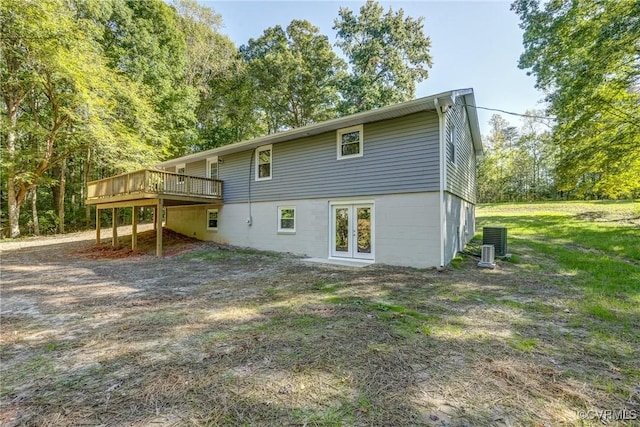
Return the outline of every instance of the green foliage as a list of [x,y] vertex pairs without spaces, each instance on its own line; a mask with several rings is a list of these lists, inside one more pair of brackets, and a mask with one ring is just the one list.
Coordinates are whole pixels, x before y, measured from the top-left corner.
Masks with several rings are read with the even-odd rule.
[[528,118],[520,130],[512,126],[503,118],[499,115],[493,115],[490,121],[491,129],[490,134],[485,137],[485,155],[479,160],[477,169],[478,195],[480,202],[533,201],[555,198],[557,193],[555,170],[557,159],[556,148],[552,143],[550,134],[546,123],[538,119]]
[[550,112],[558,116],[552,137],[560,150],[558,168],[561,190],[576,189],[579,195],[586,197],[610,198],[631,197],[640,194],[640,110],[640,22],[640,3],[632,0],[605,0],[597,2],[561,0],[545,2],[542,6],[538,0],[516,0],[511,7],[521,18],[524,35],[524,49],[519,65],[536,76],[538,87],[546,92]]
[[422,18],[405,17],[402,9],[395,13],[391,7],[385,14],[383,7],[375,1],[369,0],[361,7],[358,17],[348,8],[342,7],[339,12],[339,18],[334,21],[334,30],[337,30],[337,45],[348,59],[352,72],[341,81],[341,94],[343,98],[342,113],[346,114],[373,109],[387,105],[412,99],[415,95],[415,85],[428,77],[428,70],[432,65],[432,59],[429,51],[431,44],[430,38],[424,35]]
[[250,39],[247,45],[240,48],[240,52],[246,63],[256,96],[255,101],[267,124],[270,133],[289,128],[294,128],[335,117],[338,98],[337,83],[344,73],[345,64],[333,51],[327,37],[319,33],[319,29],[307,21],[293,20],[285,30],[279,26],[268,28],[259,39]]
[[187,85],[197,91],[198,101],[195,111],[196,126],[198,138],[190,143],[189,151],[199,151],[257,136],[264,133],[259,129],[254,129],[252,125],[257,121],[252,115],[254,102],[250,96],[251,92],[246,85],[246,75],[234,43],[226,36],[219,33],[223,19],[211,9],[200,5],[193,0],[176,0],[172,3],[178,14],[178,25],[185,38],[187,55],[185,79]]
[[[8,126],[3,127],[3,149],[7,152],[2,165],[8,191],[9,211],[18,213],[28,191],[38,185],[55,184],[59,177],[56,170],[65,171],[67,159],[92,148],[98,150],[105,160],[117,161],[119,167],[125,168],[145,162],[154,161],[156,157],[148,145],[154,142],[154,133],[147,130],[154,117],[146,100],[140,96],[139,86],[110,69],[94,38],[100,31],[94,20],[83,15],[80,11],[60,1],[22,2],[8,0],[0,3],[0,15],[3,31],[0,47],[2,53],[0,69],[4,99],[2,114]],[[13,220],[11,235],[20,234]],[[121,114],[124,105],[127,109],[127,115]]]
[[[9,209],[0,211],[0,220],[10,217],[9,234],[19,236],[21,224],[29,232],[63,230],[66,223],[74,228],[92,224],[92,211],[84,205],[86,182],[151,165],[157,161],[324,120],[343,114],[409,99],[414,95],[415,83],[427,77],[426,68],[431,66],[429,39],[422,34],[422,19],[405,18],[402,11],[385,13],[377,3],[369,0],[358,17],[344,8],[336,22],[340,47],[351,63],[351,75],[347,75],[347,64],[335,53],[327,37],[308,21],[293,20],[287,28],[273,27],[238,50],[227,36],[221,35],[222,17],[194,0],[173,0],[171,6],[161,0],[85,0],[68,2],[63,0],[3,0],[0,4],[0,81],[3,99],[0,109],[0,121],[3,143],[0,198]],[[33,194],[32,212],[20,212],[28,196]]]
[[[108,0],[95,18],[101,23],[102,36],[99,40],[102,46],[110,67],[122,73],[131,81],[141,85],[158,117],[152,128],[164,138],[158,142],[157,146],[163,158],[169,158],[185,154],[197,136],[195,129],[196,120],[194,111],[197,103],[197,89],[187,84],[187,49],[184,35],[179,28],[179,20],[176,11],[160,0],[139,1],[131,0]],[[190,78],[195,79],[198,67],[194,65]]]

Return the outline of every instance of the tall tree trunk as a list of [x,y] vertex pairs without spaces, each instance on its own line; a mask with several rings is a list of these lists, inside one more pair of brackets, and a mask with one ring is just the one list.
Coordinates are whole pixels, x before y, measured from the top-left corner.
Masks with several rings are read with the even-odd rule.
[[7,202],[9,206],[9,237],[14,238],[20,236],[20,204],[18,201],[18,192],[16,186],[16,168],[15,164],[16,154],[16,145],[18,121],[18,107],[20,100],[16,98],[15,93],[7,93],[5,96],[5,103],[7,107],[7,114],[9,117],[9,129],[7,129],[7,156],[6,160],[7,174]]
[[6,157],[4,161],[7,169],[7,189],[9,220],[9,237],[14,238],[20,236],[19,218],[21,201],[21,193],[16,184],[16,174],[15,159],[17,135],[17,124],[20,105],[26,96],[27,91],[21,88],[14,77],[18,75],[21,67],[21,56],[15,53],[11,48],[3,49],[2,54],[6,69],[9,79],[4,79],[0,83],[0,87],[6,108],[8,121],[8,128],[6,131]]
[[60,168],[59,185],[58,183],[59,189],[57,203],[58,216],[59,220],[59,225],[58,230],[61,234],[65,233],[65,198],[66,176],[67,163],[66,159],[61,162]]
[[7,132],[7,144],[6,148],[7,154],[7,188],[9,219],[9,236],[14,239],[20,235],[19,221],[20,205],[18,202],[15,179],[16,172],[15,165],[16,133],[18,113],[18,104],[7,99],[6,101],[9,119],[9,128]]
[[39,224],[39,220],[37,206],[37,187],[35,187],[31,190],[32,192],[32,199],[31,201],[33,228],[34,235],[38,236],[40,235]]
[[[83,189],[84,193],[82,202],[83,204],[85,200],[88,195],[87,188],[87,184],[89,181],[91,176],[92,156],[90,147],[87,151],[87,156],[84,171],[84,176]],[[85,205],[85,224],[87,227],[91,225],[92,218],[91,213],[91,205]]]

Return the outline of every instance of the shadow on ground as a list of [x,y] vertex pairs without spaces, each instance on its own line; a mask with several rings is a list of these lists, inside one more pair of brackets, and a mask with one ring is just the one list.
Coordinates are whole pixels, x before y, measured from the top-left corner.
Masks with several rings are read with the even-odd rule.
[[[179,254],[161,259],[148,256],[118,259],[86,259],[77,253],[78,245],[64,243],[2,252],[1,421],[5,425],[73,425],[82,423],[108,425],[221,425],[520,425],[595,424],[598,419],[579,420],[578,410],[600,408],[638,408],[638,393],[617,385],[616,376],[638,375],[633,342],[625,346],[624,337],[603,350],[574,319],[570,304],[581,296],[571,277],[552,271],[530,271],[523,265],[503,263],[494,271],[478,270],[469,258],[457,269],[444,272],[378,266],[356,269],[321,266],[280,254],[235,249],[206,242]],[[602,351],[614,352],[615,367],[608,366],[601,358]]]

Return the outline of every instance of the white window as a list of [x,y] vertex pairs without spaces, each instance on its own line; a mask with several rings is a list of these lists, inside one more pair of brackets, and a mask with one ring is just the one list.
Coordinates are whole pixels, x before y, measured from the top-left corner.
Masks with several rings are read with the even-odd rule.
[[219,161],[217,156],[207,159],[207,166],[206,177],[209,178],[215,179],[219,179]]
[[450,123],[448,127],[447,138],[447,147],[448,161],[453,164],[455,164],[457,160],[457,128],[453,123]]
[[176,165],[176,172],[179,176],[177,178],[177,182],[180,184],[184,183],[185,178],[184,175],[186,172],[186,166],[183,162],[183,164],[180,164]]
[[218,210],[216,209],[211,209],[207,210],[207,230],[214,230],[214,231],[218,229]]
[[295,233],[296,229],[296,210],[295,206],[282,206],[278,208],[278,233]]
[[343,129],[337,130],[337,160],[348,158],[359,157],[363,156],[363,125],[359,125]]
[[256,181],[263,180],[267,180],[271,179],[272,175],[272,148],[271,144],[266,146],[263,146],[256,149],[256,162],[255,179]]

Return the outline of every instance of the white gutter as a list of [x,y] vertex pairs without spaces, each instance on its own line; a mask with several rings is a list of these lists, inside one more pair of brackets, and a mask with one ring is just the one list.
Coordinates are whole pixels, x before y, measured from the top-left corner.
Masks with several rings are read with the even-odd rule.
[[440,158],[439,165],[440,169],[439,178],[440,182],[439,191],[439,200],[440,232],[440,268],[444,268],[445,248],[445,239],[446,221],[444,201],[444,195],[446,174],[445,155],[445,130],[445,116],[440,107],[439,99],[435,97],[434,101],[435,109],[439,118],[439,150]]

